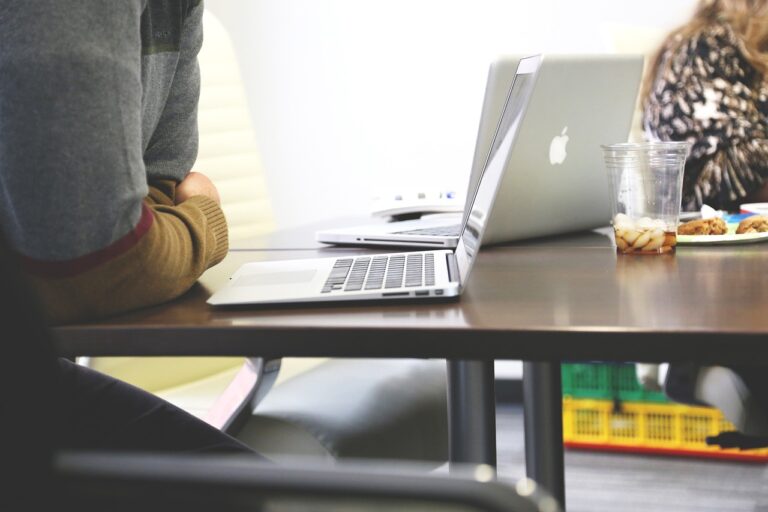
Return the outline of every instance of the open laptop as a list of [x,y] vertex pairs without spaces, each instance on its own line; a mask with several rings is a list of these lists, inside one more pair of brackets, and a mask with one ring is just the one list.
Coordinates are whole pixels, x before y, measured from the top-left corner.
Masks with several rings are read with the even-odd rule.
[[373,255],[245,263],[236,271],[227,285],[213,294],[206,302],[215,306],[229,305],[340,301],[425,299],[441,299],[460,295],[466,284],[482,239],[487,220],[493,212],[494,201],[523,119],[530,102],[542,60],[539,55],[520,59],[506,99],[501,117],[471,198],[471,208],[463,224],[461,235],[454,250],[435,250]]
[[[607,178],[600,150],[600,144],[626,141],[630,132],[643,66],[642,55],[543,55],[530,104],[520,126],[517,140],[501,184],[493,213],[488,220],[483,245],[576,231],[607,225],[610,218]],[[316,239],[323,243],[364,245],[387,245],[421,247],[455,247],[458,242],[459,232],[470,205],[472,194],[468,193],[464,214],[427,216],[420,219],[323,230],[316,233]],[[500,57],[490,66],[468,188],[471,192],[476,187],[511,82],[521,56]]]

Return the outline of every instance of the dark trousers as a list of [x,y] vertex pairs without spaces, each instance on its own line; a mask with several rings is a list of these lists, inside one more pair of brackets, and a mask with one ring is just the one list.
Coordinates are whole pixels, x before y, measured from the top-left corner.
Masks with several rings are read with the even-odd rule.
[[[695,384],[702,365],[693,363],[671,363],[667,374],[664,391],[674,401],[695,405],[707,406],[694,398]],[[768,411],[768,376],[764,368],[757,366],[731,365],[727,366],[736,373],[743,381],[756,403]]]
[[57,397],[55,403],[59,419],[56,432],[60,435],[57,445],[64,449],[154,451],[161,452],[254,453],[248,446],[177,407],[146,391],[65,359],[59,359],[59,384],[54,392]]

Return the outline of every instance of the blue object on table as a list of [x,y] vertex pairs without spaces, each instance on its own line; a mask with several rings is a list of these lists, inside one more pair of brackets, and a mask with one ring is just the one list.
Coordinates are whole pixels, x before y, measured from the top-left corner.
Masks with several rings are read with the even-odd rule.
[[737,223],[746,218],[757,214],[749,212],[748,213],[730,214],[725,214],[723,218],[726,223]]

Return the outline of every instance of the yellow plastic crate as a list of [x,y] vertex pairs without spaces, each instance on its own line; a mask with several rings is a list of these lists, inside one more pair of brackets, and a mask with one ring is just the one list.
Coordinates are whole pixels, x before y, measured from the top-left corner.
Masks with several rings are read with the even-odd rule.
[[614,412],[614,402],[602,400],[574,399],[565,397],[563,401],[563,427],[564,443],[567,447],[706,456],[710,457],[764,461],[768,461],[768,449],[743,450],[735,449],[724,449],[706,444],[705,438],[734,428],[717,409],[676,404],[636,402],[622,402],[620,412]]

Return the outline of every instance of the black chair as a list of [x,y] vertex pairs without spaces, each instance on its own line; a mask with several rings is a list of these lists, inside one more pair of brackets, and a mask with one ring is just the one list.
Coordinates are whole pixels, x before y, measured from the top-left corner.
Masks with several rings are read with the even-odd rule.
[[249,458],[175,455],[62,454],[56,459],[55,472],[58,500],[77,507],[71,510],[124,512],[140,510],[146,512],[181,510],[187,512],[208,511],[295,511],[332,512],[372,511],[525,512],[556,512],[560,509],[556,501],[528,480],[521,480],[515,486],[493,480],[493,470],[486,466],[467,467],[459,474],[428,474],[421,468],[401,464],[391,467],[385,465],[349,464],[333,467],[304,464],[276,465],[256,464]]
[[312,456],[331,462],[356,458],[429,462],[432,468],[443,465],[448,459],[448,447],[446,362],[438,360],[404,360],[332,359],[271,389],[258,403],[253,412],[232,434],[265,456],[278,462],[298,456]]
[[[14,510],[15,504],[26,502],[29,510],[49,492],[51,481],[51,462],[56,443],[56,427],[51,425],[58,413],[55,397],[57,362],[44,315],[26,281],[16,257],[11,251],[5,237],[0,232],[0,288],[3,298],[0,310],[0,325],[3,329],[2,344],[4,364],[0,374],[0,460],[4,475],[10,475],[10,481],[5,476],[0,495],[0,510]],[[28,497],[24,485],[36,489]]]
[[232,456],[142,453],[62,452],[57,447],[56,355],[45,317],[25,279],[15,256],[0,232],[0,282],[4,296],[0,317],[4,331],[5,368],[0,373],[0,456],[4,477],[0,500],[0,510],[44,510],[48,509],[88,511],[231,511],[260,510],[281,511],[424,510],[473,511],[558,511],[558,503],[527,479],[512,485],[496,481],[493,469],[484,465],[454,468],[450,475],[431,472],[420,466],[398,464],[394,467],[382,462],[331,466],[305,462],[273,464],[245,455]]

